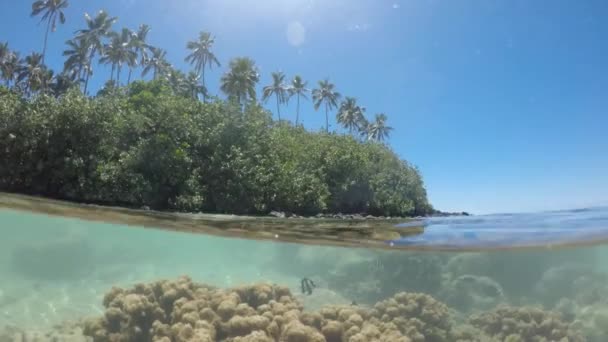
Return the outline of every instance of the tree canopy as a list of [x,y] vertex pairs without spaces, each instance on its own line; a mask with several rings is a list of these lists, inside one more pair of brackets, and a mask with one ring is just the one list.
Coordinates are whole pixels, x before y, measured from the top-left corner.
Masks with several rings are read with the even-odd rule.
[[271,113],[255,103],[249,103],[243,108],[237,103],[217,99],[208,103],[201,102],[186,93],[176,93],[168,81],[159,80],[150,82],[136,81],[126,88],[118,88],[95,97],[86,97],[76,87],[58,98],[44,94],[25,99],[9,89],[0,90],[0,159],[4,160],[0,172],[0,190],[11,191],[72,200],[168,210],[255,214],[278,210],[302,214],[314,214],[324,212],[363,213],[397,216],[426,214],[431,211],[421,177],[417,169],[398,157],[385,145],[371,141],[363,142],[350,135],[308,131],[285,122],[272,121]]

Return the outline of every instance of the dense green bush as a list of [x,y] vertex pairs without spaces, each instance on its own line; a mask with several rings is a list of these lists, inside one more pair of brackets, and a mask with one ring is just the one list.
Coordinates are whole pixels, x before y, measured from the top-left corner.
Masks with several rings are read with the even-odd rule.
[[96,98],[87,98],[76,89],[57,99],[43,94],[27,100],[6,90],[0,90],[0,190],[40,195],[79,201],[116,204],[137,207],[145,205],[155,209],[255,214],[278,210],[304,214],[324,212],[365,213],[380,215],[423,215],[431,211],[419,172],[383,145],[371,142],[362,143],[352,136],[312,132],[286,123],[273,121],[269,113],[253,103],[245,108],[221,100],[205,103],[172,94],[171,88],[160,82],[137,82],[125,89],[116,89],[100,93]]

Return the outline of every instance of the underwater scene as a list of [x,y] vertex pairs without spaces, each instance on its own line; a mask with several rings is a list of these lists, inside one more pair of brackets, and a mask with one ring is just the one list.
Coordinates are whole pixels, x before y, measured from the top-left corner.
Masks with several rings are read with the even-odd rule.
[[[466,243],[459,253],[455,244],[452,251],[426,249],[415,251],[405,249],[359,248],[233,238],[188,233],[52,215],[4,208],[0,210],[0,309],[1,341],[316,341],[510,341],[608,341],[608,247],[584,244],[554,248],[540,244],[535,248],[523,248],[473,251]],[[424,231],[469,230],[505,227],[520,225],[519,235],[534,240],[533,228],[549,229],[541,223],[598,233],[608,227],[608,209],[599,208],[577,211],[429,219]],[[410,240],[410,245],[424,241],[424,233]],[[289,231],[290,220],[284,218],[284,229]]]

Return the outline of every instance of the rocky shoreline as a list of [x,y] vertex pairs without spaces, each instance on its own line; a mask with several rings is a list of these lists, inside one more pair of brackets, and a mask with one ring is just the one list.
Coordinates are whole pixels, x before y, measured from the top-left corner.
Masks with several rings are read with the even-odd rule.
[[303,216],[287,212],[277,211],[272,211],[266,216],[270,217],[296,219],[328,219],[351,220],[403,220],[420,219],[436,217],[468,216],[473,216],[467,212],[447,212],[437,211],[430,215],[426,216],[404,217],[378,216],[363,214],[349,214],[335,213],[319,214],[312,216]]

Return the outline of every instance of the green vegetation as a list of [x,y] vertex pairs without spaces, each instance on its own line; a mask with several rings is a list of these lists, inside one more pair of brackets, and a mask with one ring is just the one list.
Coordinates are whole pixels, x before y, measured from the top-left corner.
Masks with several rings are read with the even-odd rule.
[[302,214],[313,214],[321,212],[366,212],[379,215],[418,215],[431,211],[418,170],[396,157],[385,145],[374,142],[361,142],[353,136],[310,132],[285,122],[272,121],[270,113],[256,104],[249,104],[242,110],[240,106],[218,99],[207,104],[175,91],[167,81],[142,82],[136,81],[126,88],[109,90],[104,94],[89,99],[75,88],[58,98],[42,94],[27,100],[5,89],[0,96],[0,159],[4,161],[0,171],[0,189],[5,190],[87,202],[95,202],[176,210],[236,213],[265,213],[271,210],[280,210]]
[[[219,90],[226,96],[225,100],[211,94],[205,83],[205,69],[222,66],[212,49],[216,38],[203,30],[197,39],[186,44],[189,53],[185,59],[194,69],[186,74],[168,63],[166,51],[146,43],[150,27],[142,24],[136,32],[125,28],[117,32],[111,28],[118,19],[101,10],[93,17],[85,14],[86,27],[66,42],[64,70],[57,75],[44,64],[44,54],[33,53],[23,59],[5,43],[0,45],[0,75],[4,85],[0,90],[0,189],[79,201],[150,207],[155,209],[256,214],[277,210],[303,214],[326,212],[365,213],[380,215],[424,215],[432,212],[418,170],[396,156],[383,142],[392,130],[383,113],[370,122],[354,97],[343,97],[328,79],[320,81],[317,88],[311,90],[299,74],[288,82],[283,72],[272,72],[272,84],[263,87],[261,101],[276,99],[278,121],[273,121],[271,113],[259,106],[257,89],[260,76],[254,60],[245,56],[232,59],[220,80]],[[315,111],[324,106],[326,123],[325,132],[309,132],[300,125],[300,99],[307,100],[310,92]],[[65,22],[66,0],[40,0],[33,4],[32,15],[42,14],[47,23],[47,31],[56,29],[56,21]],[[105,85],[93,98],[87,95],[95,61],[112,66]],[[296,125],[281,120],[280,106],[296,96]],[[329,131],[329,111],[338,109],[335,120],[349,132],[341,135]],[[132,81],[133,72],[139,69],[143,78],[152,72],[152,81]],[[127,82],[123,77],[128,68]]]

